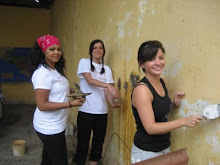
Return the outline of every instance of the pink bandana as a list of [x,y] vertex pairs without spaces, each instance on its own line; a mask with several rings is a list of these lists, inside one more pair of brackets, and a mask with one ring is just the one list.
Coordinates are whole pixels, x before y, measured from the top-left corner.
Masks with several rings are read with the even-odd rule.
[[49,47],[56,44],[59,45],[60,45],[60,43],[58,39],[59,38],[54,37],[56,36],[48,35],[44,35],[46,36],[43,36],[37,39],[38,44],[42,51],[44,53],[48,47]]

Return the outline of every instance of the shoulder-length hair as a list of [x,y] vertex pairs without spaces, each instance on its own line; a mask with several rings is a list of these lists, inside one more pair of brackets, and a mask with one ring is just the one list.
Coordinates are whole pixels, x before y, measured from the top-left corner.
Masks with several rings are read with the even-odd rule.
[[[164,54],[165,52],[165,50],[161,42],[156,40],[151,40],[153,41],[147,41],[141,44],[141,46],[139,48],[138,53],[138,57],[137,59],[139,64],[142,64],[146,62],[147,61],[151,61],[156,55],[159,49],[161,49]],[[142,68],[143,72],[145,72],[145,69]]]

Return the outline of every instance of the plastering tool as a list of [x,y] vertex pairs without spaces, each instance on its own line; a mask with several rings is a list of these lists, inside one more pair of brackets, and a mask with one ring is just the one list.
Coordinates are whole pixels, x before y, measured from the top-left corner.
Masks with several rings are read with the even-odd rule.
[[219,117],[220,117],[220,104],[213,104],[208,106],[204,109],[203,114],[203,116],[208,119],[215,119]]

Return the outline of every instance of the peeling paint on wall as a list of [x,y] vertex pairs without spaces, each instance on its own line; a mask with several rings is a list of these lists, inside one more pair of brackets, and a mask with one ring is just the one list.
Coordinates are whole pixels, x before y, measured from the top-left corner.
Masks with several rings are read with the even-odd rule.
[[121,54],[121,58],[122,57],[127,61],[125,62],[130,62],[132,55],[132,48],[124,46],[123,44],[120,48],[121,50],[121,51],[125,52]]
[[171,65],[166,65],[165,69],[163,73],[163,76],[167,76],[173,79],[177,76],[177,74],[181,71],[182,65],[181,63],[176,62],[175,64]]
[[210,160],[208,165],[217,165],[211,161]]
[[212,145],[213,151],[212,149],[213,153],[220,153],[220,143],[217,137],[218,136],[216,136],[211,133],[210,134],[206,136],[206,141],[211,147]]
[[125,82],[123,87],[125,90],[126,92],[128,88],[128,82]]
[[138,5],[138,7],[140,14],[137,20],[138,24],[139,24],[137,34],[137,36],[140,36],[139,32],[143,23],[143,20],[145,16],[144,15],[144,14],[146,10],[146,6],[145,5],[147,4],[147,0],[141,0]]
[[133,14],[133,12],[126,12],[124,20],[117,23],[118,29],[118,37],[119,39],[123,39],[125,35],[125,29],[124,28],[126,27],[126,23],[128,22],[130,18]]
[[138,38],[140,35],[140,31],[142,27],[144,20],[147,14],[147,10],[149,11],[151,15],[154,15],[156,11],[153,6],[149,5],[149,4],[148,0],[141,0],[138,5],[139,13],[140,13],[138,19],[137,17],[138,27],[137,34]]
[[155,10],[154,8],[151,12],[153,16],[155,14]]
[[[200,100],[196,101],[198,102],[192,103],[191,104],[186,101],[188,100],[183,99],[181,102],[180,106],[179,111],[181,117],[185,117],[191,115],[203,115],[203,111],[205,108],[206,107],[209,105],[209,102]],[[187,108],[187,112],[186,110]]]
[[[183,127],[179,129],[175,130],[172,136],[172,139],[174,143],[178,144],[178,139],[184,135],[184,134],[188,134],[184,138],[185,142],[181,142],[191,150],[196,146],[202,145],[201,146],[201,152],[211,152],[212,156],[211,160],[208,160],[211,158],[206,158],[203,160],[209,161],[209,165],[213,163],[210,161],[217,160],[218,156],[220,153],[219,130],[220,132],[219,124],[219,120],[217,119],[214,120],[206,119],[199,124],[195,127],[191,128],[187,127]],[[180,115],[182,119],[191,115],[203,115],[203,111],[206,107],[210,105],[209,101],[199,100],[194,103],[190,103],[186,100],[184,98],[181,102],[179,109],[177,112],[173,111],[179,119],[178,115],[179,117]],[[193,153],[193,156],[202,157],[199,159],[203,159],[203,158],[200,154],[199,156],[194,152],[190,154],[192,155]],[[194,131],[190,131],[191,129],[196,130]],[[206,146],[203,145],[206,144]],[[205,149],[206,151],[203,150]]]
[[119,77],[117,85],[119,92],[121,89],[121,79]]
[[130,73],[130,78],[132,87],[133,85],[134,87],[139,80],[140,80],[140,76],[133,73]]

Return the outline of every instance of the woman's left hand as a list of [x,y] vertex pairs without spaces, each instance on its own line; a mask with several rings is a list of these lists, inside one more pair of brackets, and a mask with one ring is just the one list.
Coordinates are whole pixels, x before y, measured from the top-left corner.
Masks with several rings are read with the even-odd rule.
[[73,99],[70,103],[72,108],[73,105],[74,106],[82,106],[85,101],[85,98],[76,98],[78,99]]
[[185,94],[184,92],[180,91],[181,92],[177,92],[175,95],[174,100],[173,102],[174,106],[179,106],[180,104],[180,102]]
[[119,92],[117,88],[110,84],[108,84],[108,88],[111,93],[118,93]]

